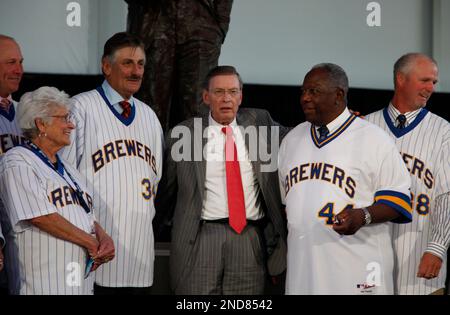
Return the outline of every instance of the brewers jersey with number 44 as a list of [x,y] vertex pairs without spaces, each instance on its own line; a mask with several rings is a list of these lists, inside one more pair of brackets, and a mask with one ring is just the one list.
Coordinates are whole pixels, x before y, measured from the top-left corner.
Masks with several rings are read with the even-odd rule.
[[99,223],[113,239],[116,250],[115,259],[96,270],[96,284],[107,287],[150,287],[153,281],[154,245],[152,222],[155,213],[154,199],[162,170],[162,154],[163,138],[162,129],[157,117],[150,107],[135,98],[131,98],[132,108],[129,118],[123,118],[109,102],[102,87],[107,87],[106,81],[100,88],[77,95],[73,99],[74,104],[73,111],[76,125],[71,146],[65,149],[63,155],[78,168],[80,172],[86,176],[88,186],[93,192],[93,203]]
[[347,207],[356,208],[367,207],[377,202],[392,206],[400,215],[395,221],[401,223],[411,221],[409,190],[410,181],[406,168],[393,142],[386,133],[377,127],[352,115],[346,109],[338,118],[343,122],[324,139],[319,140],[314,127],[308,122],[300,124],[289,133],[282,142],[279,153],[279,172],[281,192],[285,203],[288,222],[288,248],[286,286],[286,294],[393,294],[393,270],[394,258],[388,223],[376,224],[361,227],[354,235],[341,236],[332,229],[334,216]]

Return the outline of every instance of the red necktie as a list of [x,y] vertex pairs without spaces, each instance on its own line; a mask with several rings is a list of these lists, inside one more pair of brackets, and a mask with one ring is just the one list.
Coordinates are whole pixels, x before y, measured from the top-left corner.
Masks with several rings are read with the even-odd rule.
[[226,178],[229,215],[229,224],[239,235],[246,225],[246,216],[244,196],[241,176],[239,162],[237,158],[237,151],[233,136],[233,132],[231,127],[227,126],[222,128],[222,132],[226,135],[225,151],[226,163]]
[[129,116],[131,112],[131,106],[129,102],[125,101],[124,101],[119,102],[119,103],[123,110],[122,115],[126,120]]
[[11,101],[6,98],[2,98],[0,101],[0,108],[7,112],[9,111],[9,108],[11,104]]

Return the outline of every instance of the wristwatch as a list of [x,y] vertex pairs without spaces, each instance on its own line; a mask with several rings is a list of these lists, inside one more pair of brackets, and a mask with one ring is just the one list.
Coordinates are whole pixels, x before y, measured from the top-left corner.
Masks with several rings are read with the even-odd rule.
[[366,207],[362,207],[361,209],[363,210],[364,214],[364,225],[369,225],[372,221],[372,217],[370,213]]

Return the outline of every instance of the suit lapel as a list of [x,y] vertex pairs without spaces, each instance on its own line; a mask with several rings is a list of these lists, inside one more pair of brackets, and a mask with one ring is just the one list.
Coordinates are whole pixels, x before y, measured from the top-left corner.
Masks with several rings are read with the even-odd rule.
[[[194,157],[194,152],[198,152],[201,153],[201,159],[194,162],[195,168],[195,174],[196,174],[199,191],[200,196],[202,201],[204,200],[204,196],[206,175],[206,161],[203,156],[203,150],[205,147],[207,142],[207,138],[204,138],[203,135],[205,129],[209,124],[208,118],[210,114],[204,115],[201,119],[201,126],[197,126],[200,127],[196,129],[197,125],[196,127],[194,123],[194,133],[192,139],[193,143],[192,147],[196,150],[192,153]],[[201,134],[201,142],[198,135],[199,131]],[[197,137],[197,141],[193,140]]]
[[[258,152],[260,146],[260,142],[254,143],[250,147],[249,136],[245,137],[245,134],[243,134],[247,152],[250,158],[254,174],[257,176],[258,180],[260,180],[259,176],[260,172],[259,173],[260,167],[260,162]],[[247,127],[252,126],[256,129],[256,133],[259,139],[252,139],[253,141],[257,140],[261,142],[259,134],[258,125],[256,121],[256,117],[247,112],[242,112],[238,111],[236,119],[238,125],[245,130]],[[252,158],[251,151],[250,153],[250,148],[257,151],[253,153],[257,153],[256,159]],[[263,139],[264,143],[266,141]]]

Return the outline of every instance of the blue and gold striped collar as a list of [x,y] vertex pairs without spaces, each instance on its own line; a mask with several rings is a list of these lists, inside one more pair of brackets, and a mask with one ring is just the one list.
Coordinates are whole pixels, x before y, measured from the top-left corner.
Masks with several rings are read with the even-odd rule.
[[330,133],[326,138],[319,142],[319,136],[317,130],[320,127],[311,124],[311,136],[314,144],[319,148],[327,144],[336,138],[345,131],[346,128],[357,118],[353,114],[352,115],[346,107],[343,112],[336,118],[333,121],[326,125]]

